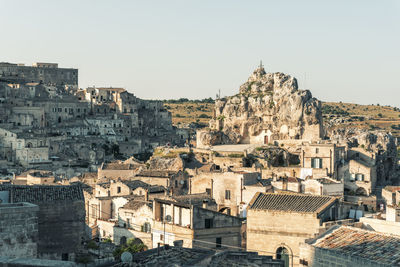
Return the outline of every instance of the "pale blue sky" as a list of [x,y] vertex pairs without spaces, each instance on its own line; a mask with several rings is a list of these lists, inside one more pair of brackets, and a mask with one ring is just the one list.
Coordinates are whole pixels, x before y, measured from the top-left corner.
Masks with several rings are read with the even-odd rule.
[[185,97],[190,98],[214,97],[219,88],[224,96],[237,93],[239,87],[262,60],[267,71],[288,73],[298,78],[300,86],[310,90],[320,100],[399,105],[400,89],[400,0],[369,1],[365,0],[341,1],[220,1],[216,0],[146,1],[39,1],[0,0],[1,19],[0,61],[30,64],[35,61],[58,62],[61,67],[79,67],[80,88],[91,85],[102,86],[122,86],[142,98],[160,99]]

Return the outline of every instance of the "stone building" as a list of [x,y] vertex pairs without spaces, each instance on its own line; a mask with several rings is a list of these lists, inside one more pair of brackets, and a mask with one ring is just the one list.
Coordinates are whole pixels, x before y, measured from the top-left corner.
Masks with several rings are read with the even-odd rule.
[[11,80],[31,82],[38,82],[46,84],[57,85],[68,85],[78,87],[78,69],[64,68],[59,68],[57,63],[35,63],[31,66],[26,66],[19,64],[10,63],[4,62],[0,62],[0,78],[6,80]]
[[329,230],[316,238],[305,241],[300,247],[300,266],[313,266],[317,267],[328,266],[337,266],[372,267],[378,266],[387,267],[400,265],[400,256],[396,252],[400,250],[400,236],[392,235],[345,226],[334,226]]
[[114,228],[114,232],[113,237],[114,243],[118,244],[122,244],[130,238],[138,238],[149,248],[153,248],[152,235],[152,228],[154,224],[153,215],[152,202],[146,201],[146,198],[140,199],[135,198],[131,200],[118,210],[118,224]]
[[309,238],[313,238],[320,233],[324,222],[336,220],[339,216],[338,200],[336,198],[327,196],[317,196],[301,194],[275,193],[257,193],[250,203],[247,212],[247,251],[254,251],[264,255],[269,255],[285,261],[288,266],[299,266],[299,244]]
[[225,172],[217,171],[212,172],[206,172],[200,173],[190,179],[190,187],[189,192],[193,194],[198,193],[207,193],[214,199],[218,206],[218,211],[223,212],[229,215],[239,216],[244,207],[248,204],[256,192],[265,192],[271,188],[271,187],[267,185],[259,184],[260,180],[260,173],[256,172],[232,171]]
[[383,198],[386,205],[400,205],[400,186],[387,186],[382,189],[382,198]]
[[63,186],[34,185],[36,186],[11,185],[1,184],[0,191],[3,196],[3,203],[12,203],[27,202],[39,206],[38,217],[38,243],[37,252],[39,258],[52,259],[73,260],[81,245],[81,241],[86,240],[85,231],[85,209],[83,193],[80,185]]
[[35,135],[31,132],[25,132],[21,129],[17,129],[13,127],[9,127],[0,128],[0,150],[6,159],[10,161],[14,161],[19,163],[25,167],[31,167],[43,164],[49,163],[49,143],[46,137],[42,135]]
[[109,188],[110,190],[110,196],[114,197],[117,196],[123,196],[134,195],[143,196],[148,195],[146,196],[157,194],[164,194],[165,190],[164,186],[152,185],[148,184],[139,180],[128,180],[116,181],[112,180],[111,179]]
[[152,232],[153,234],[153,247],[156,247],[158,243],[172,245],[176,242],[181,242],[183,247],[194,248],[198,247],[203,248],[210,248],[221,249],[229,247],[240,248],[241,244],[241,240],[240,229],[242,224],[240,218],[224,214],[218,212],[187,204],[167,200],[155,199],[153,202],[153,216],[154,224]]
[[7,191],[0,191],[0,225],[2,226],[0,238],[1,247],[0,252],[0,257],[17,258],[36,258],[38,253],[38,239],[39,235],[38,230],[38,216],[39,206],[29,203],[8,203]]
[[386,206],[386,216],[382,216],[380,213],[376,214],[368,215],[360,218],[360,223],[362,223],[362,228],[365,229],[389,234],[393,234],[398,235],[400,232],[400,206]]
[[301,182],[302,186],[301,194],[302,193],[316,195],[323,195],[339,197],[343,197],[344,193],[344,183],[331,178],[325,177],[327,178],[307,179]]
[[[313,178],[320,178],[328,176],[333,178],[338,179],[338,170],[340,165],[343,164],[346,159],[346,152],[345,147],[330,143],[305,143],[301,146],[300,161],[301,167],[311,169]],[[304,179],[306,177],[300,177]]]
[[55,183],[55,179],[54,175],[51,171],[41,170],[31,170],[20,174],[16,176],[14,180],[12,182],[13,184],[26,185],[54,185]]
[[120,178],[123,179],[127,179],[134,176],[140,171],[140,167],[145,166],[144,164],[136,164],[117,162],[112,162],[108,163],[102,163],[100,167],[98,169],[98,179],[106,178],[111,179],[116,179]]
[[276,191],[289,191],[293,192],[300,193],[302,192],[301,179],[293,177],[287,177],[283,177],[276,178],[275,176],[272,182],[271,180],[271,184],[275,192]]

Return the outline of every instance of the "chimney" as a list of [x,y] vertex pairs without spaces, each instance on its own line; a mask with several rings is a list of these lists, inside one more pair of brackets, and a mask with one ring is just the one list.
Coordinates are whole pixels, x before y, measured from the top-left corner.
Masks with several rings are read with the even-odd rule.
[[149,194],[148,190],[145,190],[144,200],[147,201],[149,200]]
[[202,208],[204,209],[208,209],[208,200],[206,199],[204,199],[202,204]]

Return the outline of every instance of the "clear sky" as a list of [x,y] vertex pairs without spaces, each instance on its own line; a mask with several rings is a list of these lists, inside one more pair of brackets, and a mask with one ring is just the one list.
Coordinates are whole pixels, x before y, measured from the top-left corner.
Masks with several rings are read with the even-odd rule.
[[70,67],[79,68],[80,87],[95,86],[123,86],[140,98],[154,99],[214,97],[219,88],[223,96],[237,93],[239,87],[262,60],[268,72],[284,72],[297,77],[301,88],[310,89],[315,97],[325,101],[337,101],[400,106],[400,0],[304,1],[201,0],[119,1],[82,1],[0,0],[1,15],[0,20],[0,61],[30,64],[36,61],[59,63],[60,67]]

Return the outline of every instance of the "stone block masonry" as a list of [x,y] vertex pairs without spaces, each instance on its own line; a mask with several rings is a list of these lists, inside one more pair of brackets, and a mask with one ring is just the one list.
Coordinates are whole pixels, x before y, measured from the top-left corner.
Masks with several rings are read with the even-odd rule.
[[15,258],[22,257],[26,258],[33,257],[33,258],[37,257],[38,226],[38,216],[39,206],[29,203],[21,202],[23,203],[0,204],[0,257],[6,257]]

